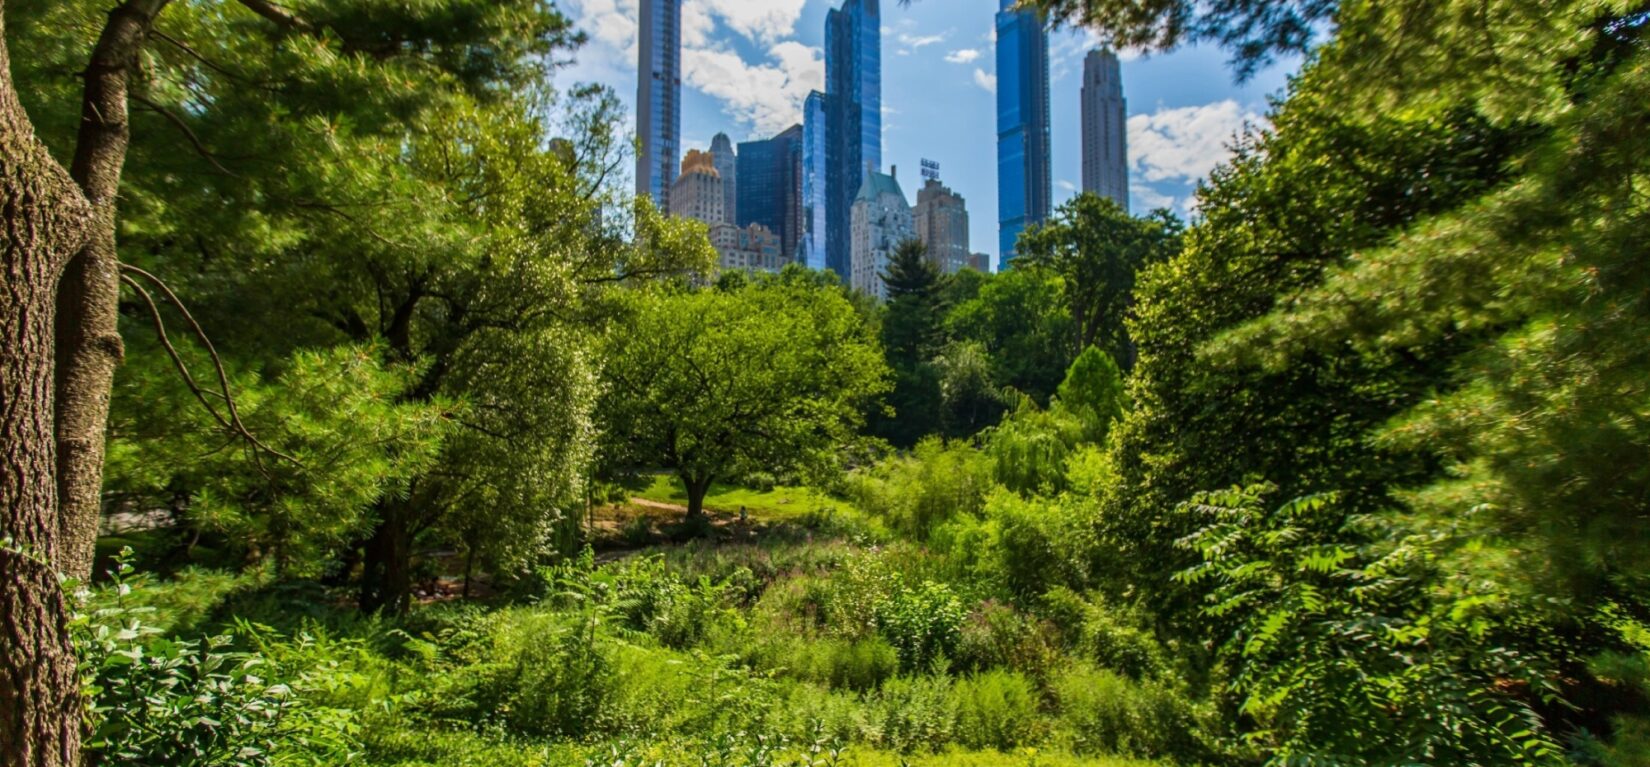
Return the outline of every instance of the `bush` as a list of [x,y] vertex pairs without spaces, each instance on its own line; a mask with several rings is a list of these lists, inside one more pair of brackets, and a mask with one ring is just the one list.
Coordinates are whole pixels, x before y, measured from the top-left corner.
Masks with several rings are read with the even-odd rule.
[[894,529],[916,539],[925,539],[933,527],[959,514],[978,514],[992,485],[991,464],[982,453],[965,443],[946,443],[936,437],[921,441],[909,456],[889,458],[869,469],[856,472],[848,479],[848,497],[857,507],[885,520]]
[[973,671],[983,671],[996,668],[1011,668],[1040,678],[1058,655],[1053,638],[1044,625],[1018,612],[1011,606],[987,600],[970,612],[962,625],[956,659],[958,668]]
[[888,681],[875,696],[866,699],[861,737],[875,745],[905,753],[917,751],[934,751],[951,742],[955,729],[955,717],[947,681],[944,677],[923,676],[919,677],[897,677]]
[[1091,755],[1110,754],[1147,758],[1176,757],[1191,760],[1200,752],[1191,705],[1168,689],[1151,682],[1137,682],[1113,671],[1080,662],[1057,675],[1052,686],[1059,710],[1057,722],[1061,737],[1074,752]]
[[1024,676],[1014,672],[997,670],[986,672],[958,681],[951,692],[956,715],[955,739],[963,745],[974,749],[995,748],[1004,751],[1037,741],[1038,737],[1038,696],[1034,685]]
[[929,670],[942,658],[954,658],[961,633],[961,627],[965,614],[961,601],[947,585],[925,580],[919,587],[903,589],[891,599],[880,603],[875,614],[879,631],[897,650],[903,668],[909,671]]
[[[261,767],[274,764],[277,753],[288,753],[288,763],[327,763],[357,748],[346,721],[310,700],[312,678],[304,665],[275,663],[260,652],[241,649],[262,639],[250,625],[233,634],[221,634],[190,640],[162,637],[160,629],[146,622],[155,610],[139,604],[170,602],[165,588],[153,588],[133,578],[129,548],[117,558],[109,587],[91,595],[74,620],[71,631],[87,680],[86,693],[91,731],[86,741],[89,763],[163,767]],[[183,591],[193,593],[196,584],[186,583]]]

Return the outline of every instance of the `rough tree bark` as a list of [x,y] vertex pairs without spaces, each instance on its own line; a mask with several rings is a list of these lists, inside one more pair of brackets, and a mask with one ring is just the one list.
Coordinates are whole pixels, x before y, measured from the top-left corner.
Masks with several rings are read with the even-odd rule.
[[85,71],[81,120],[70,174],[93,207],[95,218],[90,239],[68,264],[58,289],[56,331],[56,426],[60,553],[57,564],[65,573],[83,580],[90,579],[100,515],[106,428],[114,374],[123,357],[123,344],[118,333],[119,265],[116,248],[116,201],[130,138],[128,101],[129,81],[154,20],[170,0],[128,0],[111,11]]
[[62,553],[57,543],[53,381],[54,355],[54,307],[58,281],[67,262],[84,243],[92,226],[92,208],[35,135],[11,81],[4,22],[5,0],[0,0],[0,471],[0,537],[9,539],[0,544],[0,762],[12,767],[62,767],[78,764],[82,705],[73,650],[67,632],[68,609],[54,569]]

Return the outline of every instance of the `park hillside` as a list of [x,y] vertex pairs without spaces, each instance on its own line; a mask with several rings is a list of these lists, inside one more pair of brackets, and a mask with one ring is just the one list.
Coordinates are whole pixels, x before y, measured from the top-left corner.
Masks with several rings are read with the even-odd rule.
[[0,763],[9,767],[362,767],[1327,766],[1650,766],[1650,50],[1650,2],[1631,0],[1026,0],[1051,25],[1087,28],[1118,49],[1221,45],[1236,79],[1279,56],[1304,56],[1304,68],[1199,190],[1190,219],[1079,196],[1022,236],[1012,270],[941,275],[916,242],[892,258],[880,303],[797,264],[771,275],[719,270],[703,223],[668,217],[620,187],[634,149],[614,93],[557,77],[585,39],[556,4],[535,0],[0,0]]

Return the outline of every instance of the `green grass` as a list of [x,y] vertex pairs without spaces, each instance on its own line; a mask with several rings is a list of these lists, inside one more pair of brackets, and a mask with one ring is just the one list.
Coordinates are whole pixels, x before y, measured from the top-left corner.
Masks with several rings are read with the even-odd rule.
[[[813,488],[777,487],[767,491],[715,483],[707,494],[705,505],[708,510],[725,513],[736,514],[743,506],[753,518],[760,521],[789,522],[826,510],[834,514],[852,515],[858,513],[849,503]],[[651,481],[635,496],[652,501],[686,506],[688,499],[684,488],[679,478],[669,474],[652,475]]]

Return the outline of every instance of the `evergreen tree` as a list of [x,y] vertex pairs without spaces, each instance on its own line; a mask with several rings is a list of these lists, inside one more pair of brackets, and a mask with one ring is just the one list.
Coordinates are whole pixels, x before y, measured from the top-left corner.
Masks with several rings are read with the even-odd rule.
[[925,248],[920,241],[911,240],[898,245],[882,278],[887,288],[888,300],[883,314],[882,339],[888,363],[894,374],[894,386],[886,401],[894,414],[873,420],[873,432],[899,447],[910,447],[923,437],[936,433],[941,429],[942,407],[941,372],[933,363],[942,342],[942,275],[927,257]]

